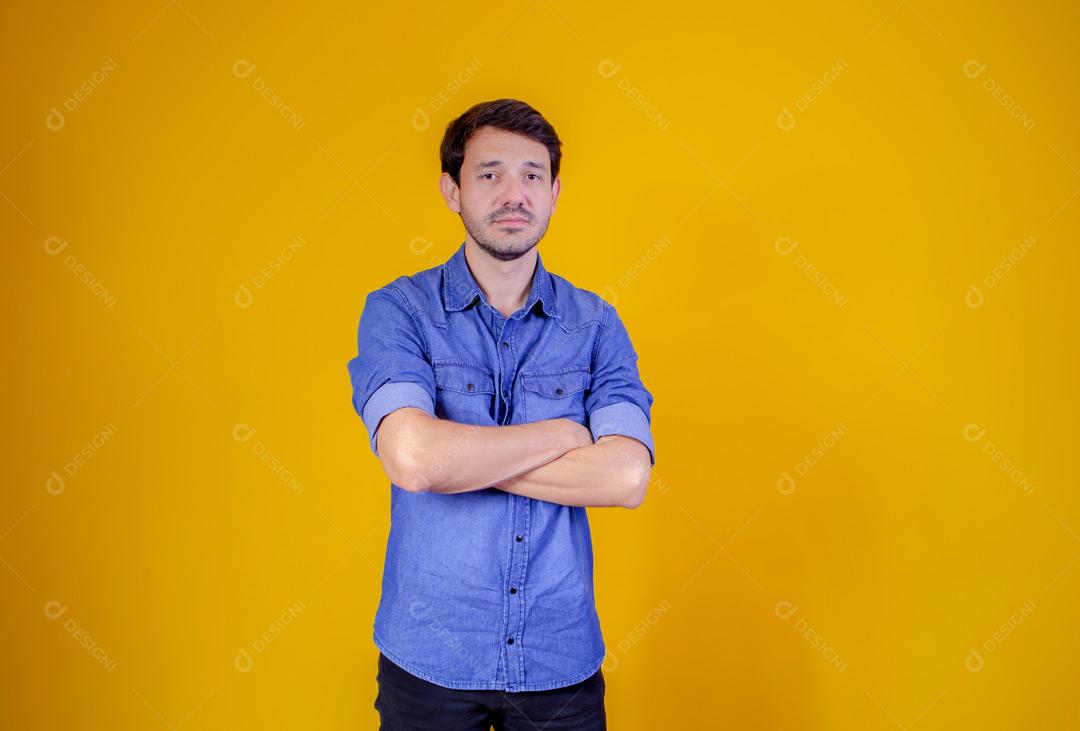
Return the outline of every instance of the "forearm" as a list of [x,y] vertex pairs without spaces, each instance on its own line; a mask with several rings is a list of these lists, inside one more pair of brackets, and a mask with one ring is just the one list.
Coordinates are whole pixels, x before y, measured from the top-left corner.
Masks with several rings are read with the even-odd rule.
[[464,424],[434,417],[415,409],[410,409],[413,413],[407,415],[389,434],[384,448],[380,427],[380,450],[396,455],[395,483],[411,491],[448,494],[483,489],[509,477],[527,472],[554,460],[576,446],[566,430],[561,428],[551,420],[507,426],[480,426]]
[[596,443],[569,451],[560,457],[528,472],[505,480],[493,486],[510,493],[570,506],[634,508],[643,501],[651,469],[651,462],[647,448],[635,439],[613,435],[599,438]]

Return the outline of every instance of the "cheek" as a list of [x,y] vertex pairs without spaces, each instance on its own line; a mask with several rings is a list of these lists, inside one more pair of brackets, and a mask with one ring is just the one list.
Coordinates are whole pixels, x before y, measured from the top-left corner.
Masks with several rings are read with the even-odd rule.
[[538,213],[542,213],[544,217],[549,217],[554,207],[555,200],[550,190],[546,190],[542,193],[534,197],[535,207]]
[[463,194],[460,200],[460,203],[463,215],[478,223],[485,223],[489,213],[495,209],[495,204],[490,201],[488,196],[484,196],[483,193],[473,192],[467,195]]

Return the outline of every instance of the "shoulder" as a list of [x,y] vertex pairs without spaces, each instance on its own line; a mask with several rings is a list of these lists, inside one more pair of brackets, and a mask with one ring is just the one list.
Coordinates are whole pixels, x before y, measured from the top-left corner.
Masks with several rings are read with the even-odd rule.
[[439,264],[409,275],[401,275],[373,290],[367,296],[368,303],[375,302],[395,303],[409,311],[414,316],[425,315],[430,317],[430,313],[437,311],[436,307],[441,307],[442,290],[441,285],[443,264]]
[[602,326],[607,325],[615,313],[615,308],[598,294],[592,291],[575,285],[562,276],[548,272],[555,297],[559,318],[568,330],[598,324]]

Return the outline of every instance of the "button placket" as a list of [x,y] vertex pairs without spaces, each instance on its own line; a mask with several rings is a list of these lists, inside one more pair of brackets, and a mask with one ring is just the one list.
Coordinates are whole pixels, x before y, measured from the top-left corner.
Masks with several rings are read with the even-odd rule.
[[502,385],[504,378],[505,366],[501,351],[497,344],[504,342],[504,335],[509,321],[491,306],[487,305],[489,320],[489,332],[495,338],[496,346],[496,384],[495,413],[497,424],[506,425],[509,421],[509,399]]
[[525,576],[527,563],[527,547],[524,543],[524,537],[528,530],[530,500],[511,493],[512,507],[510,514],[510,526],[513,531],[514,541],[511,545],[509,580],[505,588],[507,592],[506,599],[508,603],[507,622],[504,628],[504,641],[506,646],[507,690],[521,682],[522,663],[523,659],[520,653],[520,639],[523,628],[523,608],[520,602],[524,601],[523,584],[521,577]]
[[[524,660],[521,651],[521,635],[523,628],[524,577],[527,565],[527,546],[524,541],[528,528],[531,499],[508,493],[511,504],[509,527],[513,538],[511,545],[510,569],[504,589],[508,610],[506,623],[503,629],[507,691],[514,691],[523,680]],[[514,323],[520,321],[518,317],[504,318],[491,308],[490,332],[495,338],[495,351],[498,356],[495,360],[497,401],[501,400],[500,405],[499,424],[509,424],[512,418],[513,383],[517,373],[516,354],[513,345],[513,338],[516,331]]]
[[513,329],[512,325],[513,319],[506,319],[503,323],[499,339],[499,350],[501,370],[500,393],[508,415],[512,401],[512,383],[516,370],[515,358],[510,344]]

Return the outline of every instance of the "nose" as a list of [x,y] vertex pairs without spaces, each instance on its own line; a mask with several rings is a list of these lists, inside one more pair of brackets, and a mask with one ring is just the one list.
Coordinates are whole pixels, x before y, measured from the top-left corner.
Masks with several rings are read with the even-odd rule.
[[508,181],[501,192],[499,204],[503,207],[523,207],[525,200],[524,188],[520,180],[512,176],[507,176]]

